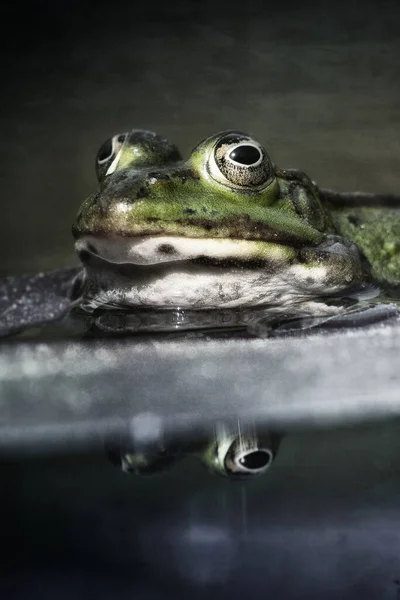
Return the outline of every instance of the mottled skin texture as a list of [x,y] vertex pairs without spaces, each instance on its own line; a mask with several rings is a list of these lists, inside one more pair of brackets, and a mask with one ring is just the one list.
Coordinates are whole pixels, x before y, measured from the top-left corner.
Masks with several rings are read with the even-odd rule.
[[217,135],[199,145],[188,160],[165,165],[159,156],[158,165],[123,167],[104,180],[99,190],[84,202],[72,230],[76,238],[86,233],[98,235],[118,234],[125,236],[149,234],[167,234],[191,237],[207,237],[230,238],[284,242],[300,245],[304,243],[319,244],[324,238],[324,233],[330,231],[326,212],[319,201],[317,189],[306,175],[299,172],[278,170],[271,164],[271,179],[263,189],[229,187],[213,179],[207,169],[207,159]]
[[[294,302],[293,297],[322,297],[374,279],[395,284],[400,283],[400,254],[399,250],[400,214],[397,208],[388,209],[362,205],[362,195],[338,194],[321,189],[304,173],[293,170],[283,170],[275,166],[265,150],[247,134],[233,131],[223,132],[206,139],[195,148],[187,160],[183,160],[174,145],[150,132],[135,130],[115,137],[103,145],[96,167],[100,183],[99,189],[83,203],[73,227],[77,250],[86,268],[87,278],[93,282],[89,294],[96,294],[98,289],[115,288],[112,303],[126,302],[127,293],[115,294],[120,281],[126,290],[129,286],[129,277],[102,276],[102,267],[95,266],[94,256],[103,259],[109,265],[126,263],[143,264],[143,252],[138,263],[136,244],[160,239],[159,248],[151,247],[151,264],[160,264],[167,259],[184,262],[187,275],[188,262],[203,264],[203,274],[208,265],[221,268],[221,273],[233,272],[233,267],[247,269],[243,288],[223,306],[240,305],[240,294],[248,299],[250,286],[262,287],[264,280],[249,278],[249,269],[257,270],[272,283],[265,299],[260,291],[255,303],[270,302]],[[153,298],[165,306],[168,295],[167,285],[146,297],[139,293],[149,284],[146,280],[128,303],[151,304]],[[185,285],[183,270],[180,280],[172,279],[174,288]],[[202,287],[202,307],[207,295],[216,289]],[[185,300],[190,307],[197,303],[192,291]],[[221,242],[216,250],[215,239]]]
[[376,282],[400,285],[400,209],[373,207],[357,207],[352,208],[332,210],[332,219],[335,226],[342,235],[354,241],[370,264],[372,277]]

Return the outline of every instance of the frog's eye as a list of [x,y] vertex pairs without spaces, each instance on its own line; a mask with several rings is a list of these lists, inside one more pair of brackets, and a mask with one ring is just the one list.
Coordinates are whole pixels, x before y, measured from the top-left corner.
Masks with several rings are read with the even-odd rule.
[[266,470],[270,465],[273,459],[272,453],[269,449],[256,447],[254,448],[245,450],[241,450],[237,448],[231,448],[228,452],[225,458],[224,465],[228,475],[235,476],[243,476],[260,474]]
[[113,159],[119,151],[122,145],[126,138],[126,134],[120,134],[108,139],[103,143],[98,152],[97,157],[97,164],[102,165],[107,162]]
[[97,155],[97,163],[100,165],[107,161],[112,155],[113,151],[112,138],[110,138],[104,142],[100,148]]
[[236,437],[232,437],[222,434],[217,437],[206,450],[203,454],[202,458],[208,468],[215,472],[226,476],[233,479],[238,478],[238,479],[261,474],[265,472],[272,462],[275,454],[275,448],[271,438],[265,443],[261,444],[257,436],[251,435],[243,435]]
[[96,170],[99,181],[103,180],[105,176],[109,175],[114,172],[118,164],[120,150],[128,134],[125,133],[116,135],[106,140],[101,146],[97,154],[96,161]]
[[212,177],[216,180],[223,184],[241,188],[258,188],[268,184],[273,176],[273,169],[269,156],[259,143],[243,134],[233,132],[222,136],[215,146],[213,154],[210,158],[209,163],[209,170]]

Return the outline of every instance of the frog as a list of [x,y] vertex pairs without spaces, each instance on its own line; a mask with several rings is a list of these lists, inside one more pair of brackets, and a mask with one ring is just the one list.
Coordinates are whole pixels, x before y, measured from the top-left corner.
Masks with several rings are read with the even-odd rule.
[[176,435],[153,447],[137,448],[124,437],[112,438],[105,440],[105,448],[108,458],[112,464],[123,472],[131,475],[152,476],[169,470],[184,458],[190,457],[198,460],[211,474],[234,481],[250,480],[265,474],[270,468],[277,457],[282,440],[284,436],[283,432],[262,430],[249,423],[242,424],[238,421],[237,427],[233,429],[232,424],[222,423],[216,423],[213,433],[207,432],[189,437]]
[[[277,319],[311,318],[316,323],[341,314],[363,300],[377,298],[383,286],[396,287],[400,282],[400,200],[397,196],[336,192],[322,188],[303,171],[277,167],[265,147],[250,134],[237,130],[227,130],[211,135],[200,142],[185,160],[174,144],[153,132],[135,129],[106,139],[95,158],[99,188],[82,203],[72,228],[76,251],[82,263],[79,310],[91,315],[98,310],[129,313],[146,310],[193,312],[218,310],[225,314],[234,311],[248,315],[250,310]],[[391,309],[378,313],[393,315],[393,304]]]
[[81,204],[72,229],[80,265],[45,273],[8,277],[0,283],[0,336],[28,335],[32,327],[67,323],[68,334],[76,335],[70,321],[84,320],[83,329],[113,335],[165,330],[182,331],[214,327],[231,331],[236,327],[260,335],[284,335],[288,332],[360,326],[398,316],[397,302],[400,280],[400,195],[334,191],[321,187],[303,171],[277,167],[265,147],[251,135],[240,131],[229,130],[208,136],[184,159],[176,145],[152,131],[133,129],[110,137],[101,145],[95,160],[98,189]]

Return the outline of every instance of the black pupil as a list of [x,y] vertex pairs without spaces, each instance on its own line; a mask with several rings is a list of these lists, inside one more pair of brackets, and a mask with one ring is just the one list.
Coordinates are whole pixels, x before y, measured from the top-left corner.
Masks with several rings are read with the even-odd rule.
[[229,157],[236,162],[247,166],[252,165],[257,162],[261,158],[261,154],[260,150],[253,146],[247,145],[241,145],[236,148],[230,152]]
[[262,450],[258,450],[241,457],[239,461],[241,465],[247,469],[251,470],[260,469],[265,467],[269,464],[270,460],[270,454]]
[[100,162],[110,157],[112,153],[112,139],[108,139],[107,141],[103,143],[103,144],[99,150],[98,154],[97,159]]

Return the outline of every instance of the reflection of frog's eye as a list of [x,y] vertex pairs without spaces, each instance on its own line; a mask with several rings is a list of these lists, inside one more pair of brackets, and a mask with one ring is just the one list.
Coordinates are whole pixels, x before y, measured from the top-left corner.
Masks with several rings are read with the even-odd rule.
[[270,451],[262,449],[245,454],[236,460],[236,464],[239,468],[244,469],[248,471],[257,471],[261,469],[265,469],[270,463],[272,457]]
[[260,449],[258,448],[245,450],[241,452],[235,448],[231,448],[225,459],[225,468],[228,474],[235,476],[242,476],[259,474],[265,471],[269,466],[273,458],[271,451],[268,449]]
[[273,462],[278,445],[277,440],[271,436],[263,437],[262,443],[257,435],[248,435],[232,436],[228,435],[224,432],[220,432],[207,448],[202,455],[202,459],[206,466],[214,472],[228,477],[234,479],[240,479],[263,474]]
[[210,173],[214,179],[226,185],[230,183],[237,187],[251,188],[263,186],[270,181],[273,173],[272,166],[269,157],[264,149],[255,141],[243,134],[231,132],[220,138],[214,149],[213,160],[209,163]]
[[118,134],[106,140],[99,149],[96,159],[96,169],[99,180],[103,180],[106,175],[110,175],[116,169],[118,162],[118,154],[126,138],[127,134]]

